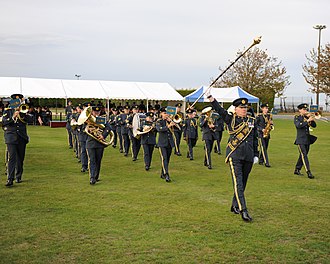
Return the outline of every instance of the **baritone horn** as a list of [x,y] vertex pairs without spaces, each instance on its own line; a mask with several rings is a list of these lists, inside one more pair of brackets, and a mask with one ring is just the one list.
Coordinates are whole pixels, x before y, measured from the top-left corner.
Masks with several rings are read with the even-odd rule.
[[92,114],[92,108],[93,107],[89,106],[83,110],[80,115],[78,119],[77,125],[81,125],[85,123],[86,123],[86,127],[84,131],[85,133],[93,138],[102,144],[106,147],[112,144],[112,143],[114,139],[114,135],[113,131],[111,131],[106,139],[101,139],[101,137],[105,128],[105,124],[98,124],[95,117]]

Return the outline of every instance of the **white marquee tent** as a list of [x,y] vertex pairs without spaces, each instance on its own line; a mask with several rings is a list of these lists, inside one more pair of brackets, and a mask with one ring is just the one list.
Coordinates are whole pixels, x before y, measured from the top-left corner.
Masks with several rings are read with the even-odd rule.
[[0,77],[0,98],[10,97],[11,94],[20,93],[29,98],[62,98],[66,99],[71,98],[86,98],[128,100],[158,100],[179,101],[183,101],[184,99],[174,88],[167,83],[137,82],[111,81],[85,80],[70,80],[50,79],[32,78],[10,77]]

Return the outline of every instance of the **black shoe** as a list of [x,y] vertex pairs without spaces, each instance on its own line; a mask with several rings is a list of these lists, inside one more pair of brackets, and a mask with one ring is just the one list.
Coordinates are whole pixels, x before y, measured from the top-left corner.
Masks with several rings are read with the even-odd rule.
[[243,220],[247,222],[251,222],[253,220],[251,216],[249,214],[247,210],[246,209],[242,211],[241,212],[241,216]]
[[102,181],[98,178],[97,177],[96,182]]
[[180,156],[181,156],[183,155],[179,152],[178,152],[176,153],[175,154],[175,155]]
[[299,171],[301,170],[295,169],[294,174],[296,175],[303,176],[303,174]]
[[145,168],[146,172],[147,171],[151,168],[150,167],[146,165]]
[[8,187],[13,185],[13,180],[9,179],[11,180],[7,180],[7,183],[4,185]]
[[204,162],[204,166],[207,166],[207,162],[205,160]]
[[121,153],[123,153],[123,150],[121,149],[118,151]]
[[16,181],[16,183],[21,183],[22,182],[21,178],[17,178]]
[[217,153],[218,152],[216,148],[214,148],[214,153]]
[[116,145],[112,145],[113,148],[116,148]]
[[315,178],[310,171],[307,171],[307,174],[308,178],[312,179]]
[[230,211],[234,213],[235,214],[240,214],[240,212],[239,208],[235,206],[231,206],[231,207]]
[[162,173],[160,177],[161,179],[165,179],[165,175]]
[[128,155],[128,153],[124,153],[124,156],[127,157]]
[[81,160],[78,160],[78,163],[81,163]]
[[134,157],[132,160],[132,161],[136,161],[138,159]]
[[90,180],[90,184],[93,185],[97,182],[96,181],[94,178]]
[[165,177],[165,181],[167,182],[171,182],[170,176],[167,174]]
[[83,173],[87,171],[87,169],[82,168],[81,171]]
[[265,163],[263,161],[259,161],[259,165],[263,165]]
[[209,168],[207,169],[212,169],[212,166],[210,165],[206,166]]
[[73,147],[74,146],[69,146],[69,149],[72,149]]
[[270,164],[265,164],[265,167],[271,167]]
[[193,160],[193,157],[190,157],[190,160]]
[[218,152],[218,155],[221,155],[221,152]]
[[187,158],[189,158],[189,152],[187,152]]

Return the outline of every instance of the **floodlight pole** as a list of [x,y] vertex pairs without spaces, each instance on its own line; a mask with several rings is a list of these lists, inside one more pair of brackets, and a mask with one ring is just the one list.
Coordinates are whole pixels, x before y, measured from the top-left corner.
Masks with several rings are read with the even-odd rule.
[[319,105],[319,96],[320,90],[319,92],[320,76],[320,56],[321,38],[321,31],[326,28],[326,25],[317,25],[313,27],[313,28],[318,30],[319,32],[318,50],[318,54],[317,71],[317,79],[316,96],[316,103],[318,107]]

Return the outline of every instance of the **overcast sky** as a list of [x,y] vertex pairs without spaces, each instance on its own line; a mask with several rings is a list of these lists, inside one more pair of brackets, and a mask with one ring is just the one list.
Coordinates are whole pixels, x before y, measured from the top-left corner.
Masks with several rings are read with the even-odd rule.
[[286,68],[292,84],[286,89],[286,95],[308,95],[307,90],[308,86],[302,76],[302,64],[306,62],[305,55],[313,48],[318,48],[318,31],[312,28],[317,24],[324,24],[329,27],[322,31],[322,44],[330,43],[330,0],[324,0],[249,0],[224,1],[218,0],[168,0],[164,1],[150,0],[26,0],[0,0],[0,76],[31,77],[73,79],[75,74],[80,74],[82,79],[167,82],[177,88],[193,88],[208,83],[211,78],[219,74],[218,67],[226,68],[236,57],[236,52],[249,46],[255,36],[262,35],[261,49],[267,49],[269,55],[278,57]]

